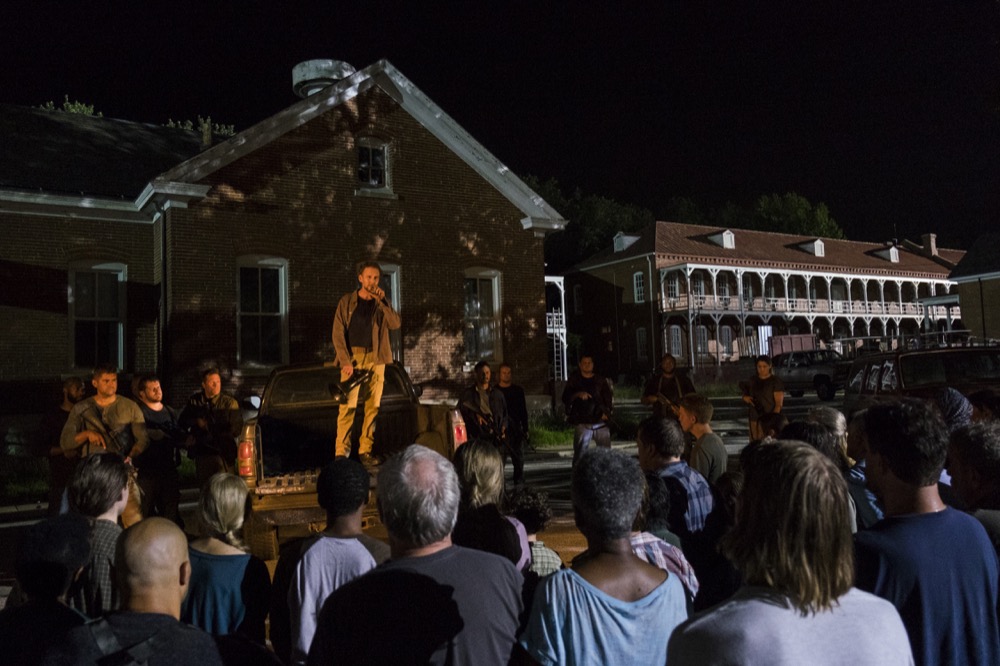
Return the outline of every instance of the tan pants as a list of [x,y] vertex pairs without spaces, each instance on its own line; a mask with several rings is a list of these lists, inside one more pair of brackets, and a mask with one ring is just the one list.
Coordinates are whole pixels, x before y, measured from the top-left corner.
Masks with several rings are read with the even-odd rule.
[[347,402],[341,405],[339,409],[336,443],[336,456],[349,456],[351,452],[351,435],[360,392],[365,391],[363,424],[359,438],[358,455],[370,454],[372,450],[375,426],[375,419],[378,413],[384,384],[385,365],[375,363],[374,353],[360,348],[352,348],[352,364],[355,370],[372,370],[372,375],[369,381],[356,387],[349,393]]

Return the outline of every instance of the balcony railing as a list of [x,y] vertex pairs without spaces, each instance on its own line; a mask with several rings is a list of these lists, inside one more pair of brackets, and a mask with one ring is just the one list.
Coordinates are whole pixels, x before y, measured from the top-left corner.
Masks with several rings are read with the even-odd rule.
[[[675,297],[665,297],[661,299],[661,312],[677,312],[695,310],[705,313],[741,313],[749,314],[780,313],[784,314],[885,315],[891,315],[919,317],[924,311],[917,303],[892,301],[831,300],[819,299],[763,297],[741,298],[736,296],[683,295]],[[927,315],[933,319],[946,318],[948,308],[941,306],[926,307]],[[953,318],[959,318],[959,313],[953,313]]]

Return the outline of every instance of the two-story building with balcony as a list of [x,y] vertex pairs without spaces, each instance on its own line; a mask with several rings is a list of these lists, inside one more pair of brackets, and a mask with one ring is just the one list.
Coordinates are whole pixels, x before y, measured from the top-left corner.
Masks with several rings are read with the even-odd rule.
[[921,245],[910,241],[882,244],[665,222],[658,222],[636,235],[617,234],[611,247],[578,265],[565,276],[569,333],[580,336],[583,348],[594,356],[600,370],[611,376],[645,376],[664,352],[671,352],[683,364],[697,369],[725,365],[746,356],[769,352],[768,342],[773,335],[813,334],[819,343],[836,348],[857,345],[863,338],[897,339],[956,328],[960,316],[955,285],[948,275],[965,252],[937,248],[935,234],[924,234]]

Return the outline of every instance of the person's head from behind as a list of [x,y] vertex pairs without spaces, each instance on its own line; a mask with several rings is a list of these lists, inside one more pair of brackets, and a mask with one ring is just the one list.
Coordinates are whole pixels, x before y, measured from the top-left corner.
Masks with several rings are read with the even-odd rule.
[[90,542],[91,528],[86,518],[73,512],[40,521],[28,528],[20,544],[15,565],[16,576],[22,590],[30,599],[50,601],[64,598],[71,584],[90,558],[91,546]]
[[842,412],[832,407],[826,406],[820,406],[810,409],[807,420],[820,424],[828,428],[834,435],[842,449],[846,452],[847,442],[847,420]]
[[670,531],[671,498],[669,489],[665,480],[656,473],[649,472],[645,474],[646,490],[644,494],[645,519],[643,529],[648,532],[657,532]]
[[706,425],[710,424],[714,412],[714,408],[710,400],[705,396],[695,393],[691,393],[682,397],[680,401],[679,414],[678,413],[680,423],[684,431],[688,431],[697,424]]
[[244,548],[239,534],[244,522],[248,492],[246,484],[240,477],[227,473],[214,474],[205,484],[199,498],[196,514],[204,536],[215,538],[233,547]]
[[971,417],[974,422],[995,420],[1000,419],[1000,396],[994,391],[989,389],[985,389],[968,394],[967,398],[972,407],[972,413]]
[[742,574],[746,584],[769,587],[787,596],[792,604],[804,615],[830,609],[839,597],[851,588],[854,578],[853,545],[849,519],[849,503],[846,481],[833,462],[807,444],[780,440],[755,449],[744,472],[744,484],[734,527],[722,540],[722,551]]
[[463,445],[461,455],[456,458],[456,467],[462,494],[462,508],[467,509],[474,509],[487,505],[500,503],[504,485],[503,466],[503,458],[496,446],[483,441],[474,441]]
[[865,419],[866,409],[862,409],[854,413],[851,418],[847,429],[846,444],[846,451],[847,455],[857,461],[862,461],[866,458],[868,449],[867,440],[867,434],[865,428]]
[[97,518],[108,513],[114,508],[118,509],[119,515],[124,508],[128,495],[129,469],[123,458],[119,454],[110,452],[99,452],[84,458],[77,466],[67,490],[70,505],[75,511],[88,518]]
[[389,533],[391,545],[402,548],[423,547],[449,540],[457,519],[460,497],[458,477],[453,464],[439,454],[421,445],[413,444],[384,462],[379,471],[377,486],[378,505],[381,518]]
[[890,475],[906,486],[923,487],[935,485],[938,481],[947,456],[948,444],[948,432],[940,416],[919,399],[905,398],[897,401],[878,403],[868,408],[864,417],[864,422],[868,451],[866,470],[868,482],[877,495],[886,492],[882,479],[888,479]]
[[361,463],[344,457],[339,457],[328,463],[321,471],[317,480],[317,495],[319,506],[326,511],[328,520],[356,513],[367,503],[370,489],[370,476]]
[[727,524],[731,526],[735,523],[736,515],[743,491],[745,480],[743,473],[735,471],[726,471],[716,481],[715,488],[719,502],[717,506],[721,506],[725,512]]
[[846,455],[840,445],[834,432],[824,425],[813,421],[797,421],[789,424],[780,432],[780,438],[784,440],[791,440],[803,442],[810,445],[835,463],[842,471],[847,469]]
[[528,535],[533,535],[544,531],[552,517],[552,511],[548,501],[548,494],[533,486],[525,485],[517,488],[512,494],[509,501],[509,513],[523,524]]
[[981,508],[1000,509],[1000,421],[984,421],[962,428],[951,435],[948,459],[948,468],[952,478],[952,484],[960,497],[970,510]]
[[655,471],[669,461],[679,458],[684,449],[684,435],[679,424],[673,419],[650,417],[640,422],[637,433],[637,439],[640,465],[644,471]]
[[758,422],[763,437],[777,437],[780,432],[789,424],[786,414],[780,413],[768,413],[760,416]]
[[161,517],[151,517],[138,522],[122,532],[116,544],[115,573],[122,600],[122,608],[130,611],[168,614],[179,620],[181,603],[187,592],[191,572],[188,556],[187,540],[183,532],[171,521]]
[[611,449],[593,448],[582,455],[572,469],[571,494],[576,524],[589,543],[602,543],[629,537],[636,516],[642,504],[644,484],[642,472],[636,460],[621,452]]

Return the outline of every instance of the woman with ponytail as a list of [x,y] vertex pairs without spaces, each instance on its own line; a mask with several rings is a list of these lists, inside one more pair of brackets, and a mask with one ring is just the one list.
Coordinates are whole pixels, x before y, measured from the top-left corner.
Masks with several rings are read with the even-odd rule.
[[243,526],[248,490],[243,480],[231,474],[221,472],[211,477],[202,490],[196,514],[202,535],[189,544],[191,575],[189,590],[182,608],[182,620],[217,636],[237,633],[262,645],[265,641],[265,624],[270,593],[270,577],[263,561],[247,553],[239,535]]

